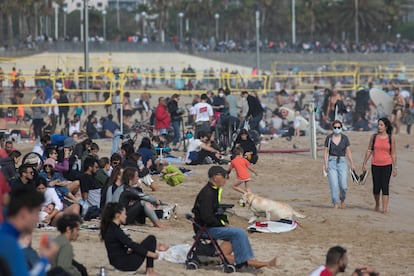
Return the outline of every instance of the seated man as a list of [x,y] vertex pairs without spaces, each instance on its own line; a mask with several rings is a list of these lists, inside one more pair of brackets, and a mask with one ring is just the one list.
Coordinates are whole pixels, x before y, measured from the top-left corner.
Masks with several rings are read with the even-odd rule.
[[102,125],[102,133],[104,137],[109,138],[113,138],[116,130],[119,130],[119,127],[117,123],[113,122],[113,115],[111,114],[109,114],[106,119]]
[[74,255],[73,248],[71,244],[72,241],[76,241],[79,235],[80,229],[81,219],[78,215],[74,214],[65,214],[58,220],[57,227],[61,234],[57,237],[56,237],[55,241],[59,246],[59,250],[55,256],[52,261],[52,266],[62,268],[66,272],[74,276],[83,276],[88,275],[86,269],[83,265],[79,263],[74,260]]
[[96,181],[95,176],[99,168],[98,163],[95,159],[89,157],[85,159],[84,165],[84,173],[81,175],[80,180],[81,195],[82,199],[80,202],[82,206],[82,214],[84,215],[89,207],[94,206],[100,207],[101,190],[102,186]]
[[221,163],[221,158],[220,160],[221,155],[219,151],[212,147],[207,145],[210,139],[210,135],[203,131],[198,132],[198,139],[193,139],[188,146],[186,158],[186,164],[191,165],[205,164],[205,159],[208,155],[212,160],[213,162],[217,163]]
[[[219,166],[212,166],[208,172],[209,182],[202,189],[197,196],[194,206],[192,210],[195,216],[195,220],[199,225],[208,227],[208,230],[214,239],[224,240],[225,241],[221,246],[226,257],[230,263],[235,263],[237,271],[249,270],[252,267],[257,268],[276,265],[276,257],[268,262],[262,262],[254,260],[253,252],[246,233],[243,229],[234,227],[226,226],[227,220],[225,215],[216,215],[221,199],[221,192],[226,180],[227,172],[225,169]],[[234,252],[234,257],[232,256],[232,252]]]

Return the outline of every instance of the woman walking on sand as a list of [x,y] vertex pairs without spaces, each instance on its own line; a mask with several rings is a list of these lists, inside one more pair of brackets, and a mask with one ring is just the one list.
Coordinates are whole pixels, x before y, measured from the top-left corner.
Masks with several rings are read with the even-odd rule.
[[364,177],[366,174],[366,165],[372,154],[371,165],[371,170],[373,182],[373,191],[375,202],[375,211],[379,211],[380,195],[382,191],[382,210],[384,214],[388,211],[389,191],[389,185],[391,174],[395,177],[397,174],[398,165],[397,167],[396,152],[395,139],[392,135],[393,128],[389,119],[384,117],[378,120],[378,131],[371,136],[368,149],[367,149],[362,167],[363,175]]
[[[328,135],[325,140],[324,165],[324,170],[328,175],[328,180],[330,187],[333,208],[337,209],[341,200],[341,208],[346,208],[345,201],[347,189],[348,173],[348,169],[347,158],[351,166],[353,172],[355,169],[350,148],[350,143],[348,137],[342,133],[342,121],[336,120],[332,123],[333,133]],[[339,193],[339,198],[338,200],[338,191]]]

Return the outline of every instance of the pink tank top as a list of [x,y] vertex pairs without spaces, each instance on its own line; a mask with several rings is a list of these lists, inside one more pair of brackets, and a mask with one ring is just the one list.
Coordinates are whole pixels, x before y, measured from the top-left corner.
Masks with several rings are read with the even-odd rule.
[[377,136],[375,140],[374,149],[372,159],[372,164],[378,166],[384,166],[392,164],[392,160],[390,152],[390,149],[391,145],[390,145],[388,136],[386,136],[383,140],[381,137]]

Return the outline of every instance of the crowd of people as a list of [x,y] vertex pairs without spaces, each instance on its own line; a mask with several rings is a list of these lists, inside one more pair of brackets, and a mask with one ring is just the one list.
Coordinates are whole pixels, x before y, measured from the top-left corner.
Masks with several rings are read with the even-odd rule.
[[[7,207],[7,220],[0,228],[0,237],[14,246],[20,233],[32,233],[27,220],[34,221],[35,214],[38,226],[55,225],[61,234],[55,241],[45,241],[40,254],[51,261],[54,269],[62,269],[73,275],[86,275],[86,268],[74,260],[73,251],[69,243],[77,240],[81,221],[101,216],[101,237],[105,244],[110,264],[122,271],[137,270],[146,259],[146,274],[155,276],[154,261],[158,256],[156,251],[168,249],[165,245],[157,244],[155,236],[149,236],[140,243],[134,242],[120,230],[120,224],[145,224],[147,217],[154,227],[165,228],[164,219],[169,219],[175,211],[176,205],[165,207],[163,201],[144,190],[158,191],[159,187],[152,180],[153,174],[161,174],[169,185],[175,186],[185,181],[183,171],[159,156],[168,149],[173,160],[175,151],[179,150],[184,137],[181,129],[184,113],[180,105],[180,94],[174,94],[170,97],[159,97],[157,105],[152,113],[148,96],[141,97],[141,107],[137,107],[126,92],[121,103],[119,91],[115,93],[114,105],[106,107],[107,116],[100,118],[94,110],[82,121],[83,107],[73,108],[73,118],[68,127],[60,121],[61,107],[53,106],[47,111],[42,105],[47,97],[51,103],[57,103],[66,94],[61,85],[55,92],[38,89],[33,102],[33,133],[37,141],[31,154],[22,157],[22,153],[15,149],[12,141],[7,141],[0,151],[1,174],[8,177],[0,180],[3,206]],[[242,229],[228,226],[225,219],[214,215],[221,196],[221,190],[229,173],[234,169],[237,175],[237,181],[232,188],[240,193],[251,192],[249,171],[258,174],[252,165],[258,162],[257,148],[251,130],[261,134],[271,134],[273,138],[286,135],[301,135],[300,123],[295,122],[298,116],[306,117],[310,114],[300,94],[286,95],[281,91],[277,92],[273,99],[278,106],[272,113],[271,126],[265,124],[266,109],[257,93],[241,91],[239,103],[228,88],[219,88],[216,94],[211,91],[195,96],[188,112],[188,122],[193,128],[186,137],[188,144],[185,162],[189,166],[203,164],[231,164],[228,171],[219,166],[212,166],[208,173],[209,181],[197,197],[193,210],[197,223],[208,228],[215,238],[226,241],[221,245],[226,256],[241,271],[249,268],[272,267],[276,265],[276,259],[265,262],[255,260],[248,238]],[[341,132],[345,129],[347,108],[342,96],[334,86],[321,95],[316,88],[312,98],[319,110],[318,120],[322,130],[331,129],[333,133],[327,136],[325,143],[324,170],[327,174],[334,208],[346,208],[348,160],[352,171],[356,171],[351,152],[349,138]],[[398,87],[393,87],[395,106],[391,119],[382,118],[376,121],[378,133],[372,135],[362,168],[362,173],[355,181],[365,181],[367,174],[367,163],[372,154],[371,170],[374,186],[375,210],[379,211],[382,196],[382,212],[386,213],[388,209],[390,175],[397,176],[397,165],[393,124],[397,130],[406,102],[399,93]],[[231,160],[225,159],[213,133],[219,131],[223,118],[238,125],[239,131],[231,149],[233,155]],[[134,111],[153,120],[153,131],[150,137],[142,137],[137,148],[132,140],[124,140],[120,137],[132,130],[132,119]],[[370,108],[366,88],[357,91],[355,113],[365,120]],[[114,143],[110,156],[99,157],[99,138],[113,138]],[[287,98],[293,101],[295,108],[295,118],[292,122],[281,112]],[[31,267],[47,263],[46,259],[38,257]],[[33,200],[28,200],[25,190],[33,194]],[[49,123],[45,129],[44,118],[47,113]],[[14,267],[14,261],[10,266],[10,270],[26,269]],[[63,126],[64,131],[59,135],[57,126]],[[78,95],[75,101],[82,102],[82,96]],[[59,244],[59,250],[52,244]],[[170,130],[173,134],[169,140]]]

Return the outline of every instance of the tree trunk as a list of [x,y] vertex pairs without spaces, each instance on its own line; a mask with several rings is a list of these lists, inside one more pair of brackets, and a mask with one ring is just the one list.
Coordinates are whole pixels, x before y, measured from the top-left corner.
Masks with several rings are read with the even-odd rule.
[[12,15],[10,12],[7,16],[8,40],[8,44],[9,48],[15,47],[14,46],[14,42],[13,25]]
[[24,41],[24,29],[23,25],[24,17],[23,10],[19,10],[19,34],[18,36],[20,41]]
[[[4,44],[4,35],[3,31],[4,21],[3,13],[0,12],[0,43],[3,44]],[[1,48],[4,45],[0,45]]]

